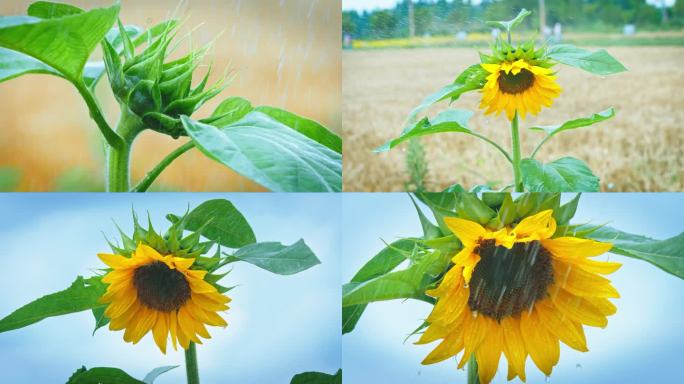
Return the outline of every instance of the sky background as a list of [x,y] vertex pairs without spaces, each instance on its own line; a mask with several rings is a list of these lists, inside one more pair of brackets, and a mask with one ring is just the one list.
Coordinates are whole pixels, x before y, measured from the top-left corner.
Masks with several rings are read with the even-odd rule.
[[[610,318],[606,329],[585,327],[589,351],[582,354],[562,345],[560,361],[549,381],[554,384],[643,383],[673,382],[684,373],[681,358],[684,354],[684,281],[668,274],[647,263],[620,256],[609,254],[598,259],[620,261],[624,266],[609,277],[622,296],[613,302],[618,306],[618,313]],[[342,336],[344,384],[380,383],[407,384],[432,384],[465,383],[466,372],[458,370],[453,359],[425,367],[419,363],[438,343],[415,346],[416,336],[403,343],[404,338],[427,317],[431,308],[428,304],[416,301],[394,301],[370,304],[353,333]],[[390,242],[402,237],[421,235],[421,230],[414,208],[406,194],[345,194],[343,202],[343,253],[342,276],[347,282],[363,264],[385,246],[382,240]],[[661,238],[671,237],[683,231],[684,194],[624,194],[583,194],[574,223],[607,223],[625,231]],[[527,367],[528,383],[545,383],[545,377],[528,358]],[[505,378],[506,366],[503,357],[494,383],[507,383]]]
[[[393,8],[400,0],[342,0],[342,6],[344,10],[370,11],[376,9],[382,9]],[[661,4],[661,0],[646,0],[647,3],[652,4]],[[674,4],[676,0],[665,0],[666,5],[670,6]],[[479,4],[482,0],[471,0],[471,4]]]
[[[323,263],[296,275],[279,276],[245,263],[235,263],[233,271],[221,281],[225,285],[240,285],[229,293],[233,300],[229,311],[224,314],[229,324],[227,328],[208,327],[213,338],[198,346],[198,356],[201,378],[204,383],[289,383],[292,375],[306,371],[335,372],[340,366],[340,235],[338,231],[341,194],[56,194],[0,194],[0,237],[3,264],[0,273],[0,318],[36,298],[67,288],[78,274],[90,276],[93,270],[104,266],[95,254],[110,251],[102,233],[117,239],[116,222],[128,233],[132,232],[131,205],[143,216],[148,210],[156,227],[165,231],[168,226],[163,216],[168,213],[184,213],[189,203],[192,208],[210,198],[228,198],[244,214],[254,230],[258,241],[279,241],[290,245],[302,237]],[[81,364],[88,367],[107,366],[121,368],[140,380],[154,367],[170,365],[182,366],[161,376],[157,384],[185,382],[185,371],[182,351],[162,355],[149,333],[137,346],[123,342],[123,331],[113,332],[104,327],[91,337],[94,321],[89,311],[47,319],[24,328],[0,334],[0,365],[3,383],[63,383]]]

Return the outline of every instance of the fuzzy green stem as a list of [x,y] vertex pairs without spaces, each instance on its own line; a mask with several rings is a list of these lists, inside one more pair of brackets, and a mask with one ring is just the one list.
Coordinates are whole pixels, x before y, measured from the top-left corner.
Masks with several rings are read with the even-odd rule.
[[187,375],[187,384],[200,384],[197,359],[196,346],[194,342],[190,342],[189,348],[185,350],[186,371]]
[[143,180],[142,180],[130,191],[135,192],[145,192],[157,178],[173,161],[184,153],[193,148],[194,148],[194,142],[190,141],[190,142],[184,144],[169,154],[148,173]]
[[517,111],[511,123],[512,152],[512,164],[514,176],[515,192],[524,192],[522,180],[521,167],[521,148],[519,130],[519,119]]
[[109,126],[99,105],[91,90],[81,81],[72,82],[84,100],[89,110],[90,116],[96,123],[105,140],[110,147],[119,148],[124,145],[124,140]]
[[117,127],[117,134],[123,139],[122,144],[118,147],[109,146],[107,150],[107,192],[128,192],[130,188],[130,154],[132,145],[135,138],[142,130],[143,126],[139,118],[132,113],[123,109]]
[[467,365],[468,379],[468,384],[480,384],[478,372],[478,367],[476,359],[474,354],[471,354]]

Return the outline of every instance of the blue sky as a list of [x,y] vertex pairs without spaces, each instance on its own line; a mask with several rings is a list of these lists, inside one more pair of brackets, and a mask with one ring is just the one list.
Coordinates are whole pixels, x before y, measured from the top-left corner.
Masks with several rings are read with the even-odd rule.
[[[183,213],[188,205],[195,206],[210,198],[226,198],[232,201],[248,219],[259,241],[278,241],[290,244],[303,237],[323,263],[294,276],[278,276],[245,263],[236,263],[233,271],[223,281],[227,285],[239,285],[229,294],[232,298],[231,308],[224,316],[230,325],[225,329],[209,327],[213,339],[198,347],[200,371],[204,383],[288,383],[294,374],[311,370],[334,372],[340,367],[340,276],[339,194],[191,194],[161,193],[140,195],[124,194],[23,194],[0,194],[0,238],[3,266],[0,270],[0,316],[5,316],[15,309],[43,295],[66,288],[78,274],[91,275],[93,269],[103,267],[95,253],[109,251],[102,232],[114,239],[117,235],[113,219],[126,231],[132,230],[130,211],[132,204],[141,215],[148,211],[158,227],[166,229],[165,213]],[[141,379],[153,367],[168,365],[182,366],[158,378],[158,384],[184,382],[183,352],[160,353],[149,334],[137,345],[125,343],[121,333],[102,328],[92,337],[93,318],[89,311],[44,320],[29,327],[0,334],[0,359],[4,383],[62,383],[80,366],[115,366]]]
[[[342,0],[342,6],[344,10],[371,11],[369,10],[391,8],[395,6],[400,0]],[[645,0],[650,4],[654,4],[658,5],[661,4],[661,0]],[[666,5],[670,6],[675,3],[675,0],[665,0]],[[479,4],[482,0],[472,0],[471,3],[475,4]]]
[[[624,266],[610,277],[622,296],[614,301],[618,308],[618,313],[610,318],[607,329],[586,327],[589,352],[581,353],[566,347],[561,347],[561,359],[549,381],[554,384],[642,383],[671,382],[684,373],[681,362],[684,351],[684,282],[644,262],[610,254],[600,258],[622,262]],[[403,343],[404,338],[430,313],[430,305],[414,301],[388,301],[369,305],[354,332],[343,336],[343,366],[345,383],[354,384],[371,383],[422,384],[462,383],[466,381],[465,371],[458,371],[453,360],[423,367],[420,362],[436,344],[417,346],[412,344],[415,338]],[[346,281],[373,255],[384,247],[382,240],[389,242],[401,237],[419,235],[421,230],[413,207],[406,194],[345,194],[342,224],[344,229],[342,277]],[[574,222],[609,223],[623,230],[661,238],[673,236],[684,230],[684,194],[625,194],[603,193],[583,195]],[[544,383],[544,376],[527,360],[528,383]],[[492,383],[505,383],[506,364],[502,361],[499,372]]]

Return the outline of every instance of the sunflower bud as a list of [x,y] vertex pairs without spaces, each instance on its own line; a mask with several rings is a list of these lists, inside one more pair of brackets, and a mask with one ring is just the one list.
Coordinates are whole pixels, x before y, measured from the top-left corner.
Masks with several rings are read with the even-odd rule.
[[[176,138],[186,135],[180,120],[181,115],[190,116],[208,100],[214,97],[224,89],[223,80],[208,88],[206,87],[209,71],[197,86],[192,87],[193,73],[201,63],[207,48],[199,49],[178,60],[166,62],[170,43],[175,35],[176,23],[169,23],[167,29],[153,41],[149,42],[146,48],[137,55],[127,34],[121,33],[125,48],[124,63],[109,42],[103,39],[104,49],[104,60],[113,93],[122,108],[126,108],[143,122],[145,127]],[[124,31],[120,23],[119,28]]]

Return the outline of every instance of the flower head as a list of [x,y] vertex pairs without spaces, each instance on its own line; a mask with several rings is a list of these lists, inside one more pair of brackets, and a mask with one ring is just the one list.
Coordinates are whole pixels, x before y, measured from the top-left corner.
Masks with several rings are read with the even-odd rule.
[[531,43],[521,45],[515,48],[504,42],[500,42],[495,48],[492,56],[482,55],[482,68],[488,72],[485,85],[482,89],[482,99],[479,107],[485,109],[486,114],[505,112],[508,119],[513,119],[516,112],[523,118],[529,113],[535,115],[539,113],[542,106],[551,107],[553,100],[560,94],[561,89],[555,81],[556,77],[550,67],[554,64],[543,59],[544,50],[535,50]]
[[175,350],[178,344],[187,349],[191,341],[201,345],[201,338],[211,338],[205,325],[226,327],[227,323],[218,313],[227,310],[230,298],[222,294],[228,290],[215,282],[223,276],[211,274],[219,258],[202,256],[207,250],[205,244],[199,242],[198,232],[182,237],[184,218],[178,220],[163,237],[150,226],[147,231],[139,226],[136,218],[133,239],[122,234],[124,247],[112,246],[114,254],[103,253],[97,255],[109,268],[101,281],[109,286],[99,302],[107,305],[104,314],[110,321],[109,326],[110,330],[124,330],[124,340],[136,344],[151,330],[155,342],[161,351],[165,354],[169,335]]
[[126,108],[140,119],[144,127],[175,137],[186,135],[180,120],[181,115],[190,116],[208,100],[219,94],[225,88],[224,79],[207,88],[209,70],[197,86],[192,86],[193,74],[198,67],[207,51],[206,47],[192,52],[177,60],[165,62],[169,51],[169,46],[175,35],[176,22],[169,22],[162,34],[152,41],[137,56],[133,50],[132,45],[120,22],[119,28],[121,36],[130,48],[126,50],[124,63],[107,40],[103,40],[105,63],[112,90],[122,108]]
[[607,299],[620,297],[618,292],[603,275],[614,272],[620,267],[620,263],[596,261],[591,258],[609,251],[613,245],[582,238],[559,236],[552,210],[546,210],[521,220],[515,225],[493,230],[472,221],[459,218],[445,218],[446,224],[463,244],[462,250],[452,258],[452,266],[435,289],[426,293],[436,298],[437,302],[427,320],[428,328],[417,343],[428,343],[442,339],[441,343],[424,359],[423,364],[435,363],[464,352],[458,366],[463,367],[473,353],[478,364],[479,376],[481,383],[489,383],[495,375],[501,354],[508,360],[508,380],[517,376],[525,381],[525,362],[528,355],[541,371],[550,375],[559,358],[559,340],[578,351],[587,351],[583,325],[606,327],[606,317],[615,313],[616,307]]

